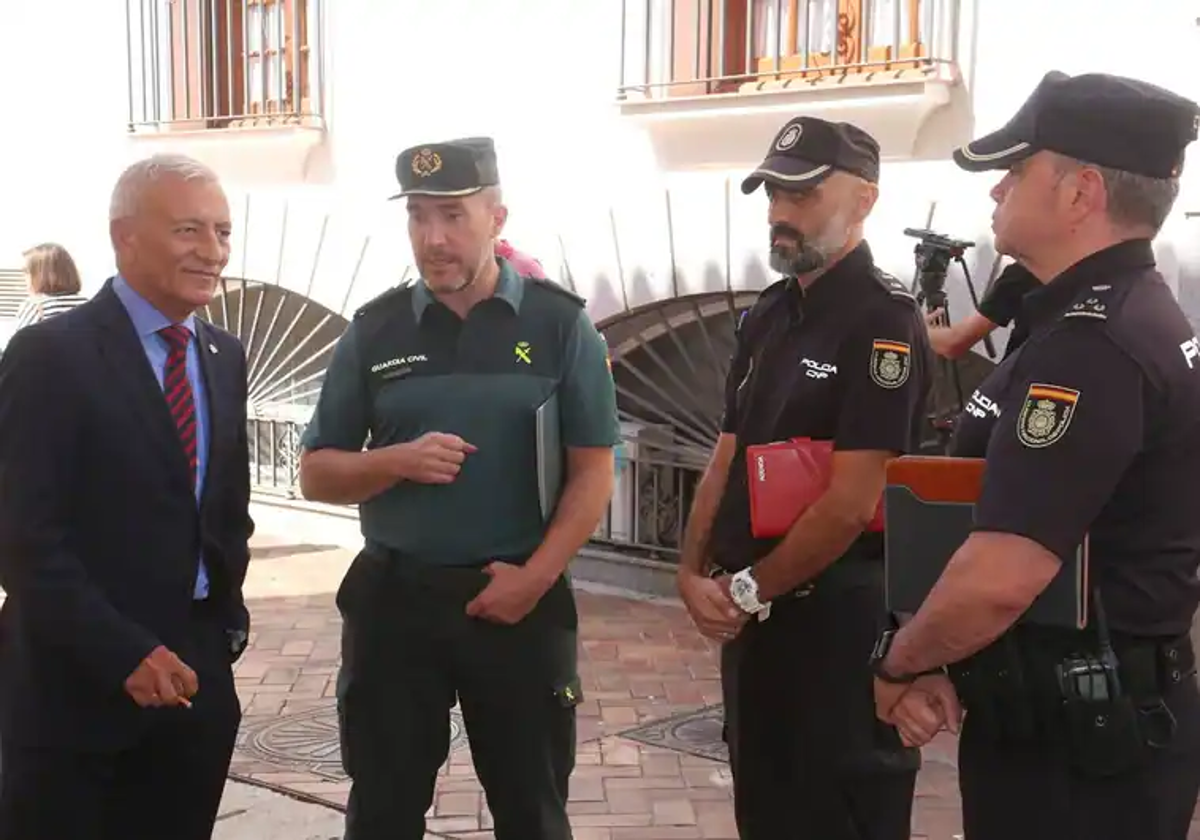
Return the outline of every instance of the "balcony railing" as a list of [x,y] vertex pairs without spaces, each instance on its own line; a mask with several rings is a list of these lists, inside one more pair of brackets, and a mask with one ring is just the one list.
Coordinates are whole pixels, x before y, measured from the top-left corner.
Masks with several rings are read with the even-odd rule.
[[125,0],[128,37],[129,121],[131,131],[163,126],[180,129],[228,128],[319,124],[322,111],[322,74],[320,40],[323,0]]
[[[616,490],[605,515],[592,538],[592,543],[624,553],[672,562],[677,561],[686,519],[703,465],[682,460],[670,450],[648,447],[645,442],[630,442],[618,449]],[[282,410],[250,418],[248,427],[252,489],[259,496],[299,498],[298,464],[304,421]],[[312,408],[296,409],[307,417]],[[632,449],[634,457],[626,456]]]
[[619,99],[655,98],[741,92],[761,87],[766,83],[808,81],[859,75],[867,82],[894,75],[931,72],[937,65],[956,63],[960,0],[622,0],[623,27],[621,45]]
[[[300,441],[307,423],[283,413],[270,412],[251,417],[248,422],[248,440],[252,491],[287,498],[299,498],[299,460],[301,449]],[[311,414],[311,408],[306,408],[305,414]]]

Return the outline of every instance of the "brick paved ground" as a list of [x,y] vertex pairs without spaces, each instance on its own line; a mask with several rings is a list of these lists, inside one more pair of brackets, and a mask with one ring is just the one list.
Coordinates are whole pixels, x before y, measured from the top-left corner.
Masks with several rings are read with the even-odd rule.
[[[692,628],[679,607],[584,592],[580,594],[583,679],[586,699],[580,710],[578,767],[572,782],[571,810],[577,840],[666,840],[671,837],[734,840],[729,771],[721,761],[622,738],[618,733],[718,703],[720,693],[714,651]],[[344,805],[349,785],[338,767],[332,708],[338,652],[339,620],[330,594],[266,599],[251,603],[256,628],[251,648],[238,665],[237,680],[245,711],[242,744],[232,769],[235,773]],[[458,838],[491,838],[489,818],[470,763],[468,746],[455,749],[443,770],[429,824],[429,831]],[[915,836],[950,840],[958,830],[951,745],[937,744],[921,780]],[[711,750],[717,719],[713,716],[691,736],[699,741],[682,745],[700,751]]]
[[[581,591],[581,662],[586,701],[580,708],[578,767],[573,779],[570,809],[578,840],[661,840],[691,838],[734,840],[729,772],[719,757],[719,712],[702,710],[720,701],[715,652],[692,628],[683,610],[677,606]],[[255,628],[251,646],[236,670],[246,718],[233,773],[344,805],[349,785],[338,763],[336,722],[333,711],[334,681],[338,660],[339,622],[329,585],[284,572],[263,573],[258,562],[258,581],[249,594],[307,593],[251,600]],[[471,766],[468,746],[458,737],[441,775],[428,827],[435,837],[491,838],[489,816]],[[927,748],[917,793],[913,838],[953,840],[961,835],[953,740],[944,735]],[[342,552],[328,552],[309,559],[324,579],[331,574],[327,558],[336,554],[333,572],[347,560]],[[651,745],[621,736],[642,725]]]

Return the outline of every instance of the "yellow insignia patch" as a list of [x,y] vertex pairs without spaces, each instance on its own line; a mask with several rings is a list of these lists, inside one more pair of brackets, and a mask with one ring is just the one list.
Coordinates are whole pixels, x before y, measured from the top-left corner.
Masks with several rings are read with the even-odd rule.
[[1057,442],[1065,435],[1073,418],[1080,395],[1080,391],[1044,383],[1031,383],[1017,420],[1016,433],[1019,441],[1028,448],[1045,448]]
[[434,175],[442,169],[442,161],[440,155],[430,149],[423,149],[414,154],[411,165],[413,173],[419,177],[424,178]]
[[907,343],[882,339],[874,339],[870,359],[870,374],[872,381],[882,388],[895,389],[903,385],[909,378],[911,367],[911,347]]

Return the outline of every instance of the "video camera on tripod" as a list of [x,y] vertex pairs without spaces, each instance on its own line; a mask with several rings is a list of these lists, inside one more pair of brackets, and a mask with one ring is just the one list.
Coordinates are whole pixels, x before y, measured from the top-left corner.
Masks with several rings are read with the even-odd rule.
[[[949,310],[945,287],[951,262],[957,262],[963,273],[973,306],[977,308],[979,302],[964,254],[976,244],[970,241],[955,239],[928,229],[905,228],[903,234],[919,240],[914,249],[916,269],[911,291],[927,313],[941,312],[933,326],[949,326]],[[966,404],[957,364],[951,360],[939,359],[939,368],[953,388],[952,401],[943,411],[936,410],[950,401],[935,397],[937,404],[930,420],[937,437],[922,449],[946,450],[953,428],[954,420]],[[989,353],[994,358],[996,352],[989,336],[984,341]]]
[[903,235],[920,240],[914,249],[916,268],[913,291],[918,301],[930,312],[946,307],[947,299],[944,289],[951,260],[959,262],[967,278],[968,285],[974,299],[974,291],[964,257],[966,250],[975,246],[974,242],[954,239],[927,229],[906,228]]

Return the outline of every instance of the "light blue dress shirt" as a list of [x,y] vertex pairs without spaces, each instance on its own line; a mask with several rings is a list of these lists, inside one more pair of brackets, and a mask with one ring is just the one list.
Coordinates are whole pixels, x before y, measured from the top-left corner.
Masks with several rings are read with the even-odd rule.
[[[113,283],[113,289],[129,315],[161,389],[169,348],[166,339],[156,333],[174,323],[131,287],[122,277],[118,276]],[[207,394],[199,357],[194,316],[189,316],[183,323],[191,333],[186,360],[187,375],[192,388],[197,415],[197,467],[195,489],[197,504],[202,496],[208,458],[209,418]],[[207,571],[201,556],[194,592],[195,599],[207,598],[209,590]]]

